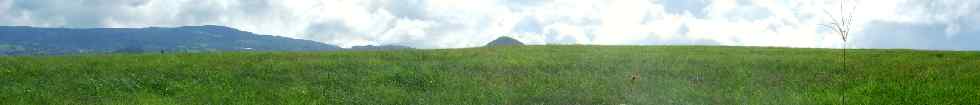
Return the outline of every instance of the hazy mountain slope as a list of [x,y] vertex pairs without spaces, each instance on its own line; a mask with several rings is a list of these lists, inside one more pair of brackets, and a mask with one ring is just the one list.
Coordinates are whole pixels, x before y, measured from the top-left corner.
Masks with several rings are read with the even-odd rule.
[[516,46],[514,45],[518,46],[523,45],[525,44],[516,39],[509,37],[503,36],[505,37],[500,37],[492,41],[485,45],[486,46]]
[[227,27],[207,25],[209,26],[190,26],[170,28],[97,28],[81,29],[59,28],[13,27],[0,27],[0,54],[13,55],[41,54],[46,55],[85,53],[130,52],[191,52],[248,50],[261,51],[306,51],[339,50],[339,47],[308,40],[304,40],[268,35],[260,35]]

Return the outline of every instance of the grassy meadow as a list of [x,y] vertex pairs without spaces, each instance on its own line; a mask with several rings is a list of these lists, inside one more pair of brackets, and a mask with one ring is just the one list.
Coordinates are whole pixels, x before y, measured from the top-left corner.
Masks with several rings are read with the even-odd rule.
[[0,104],[141,104],[187,105],[192,104],[264,104],[268,105],[291,104],[455,104],[516,104],[520,105],[535,104],[563,105],[576,104],[618,105],[675,104],[772,104],[781,105],[834,104],[980,104],[980,52],[897,50],[848,50],[846,70],[842,65],[841,50],[834,49],[698,46],[606,46],[551,45],[545,46],[512,46],[481,48],[423,50],[313,52],[253,52],[85,55],[53,56],[16,56],[0,57]]

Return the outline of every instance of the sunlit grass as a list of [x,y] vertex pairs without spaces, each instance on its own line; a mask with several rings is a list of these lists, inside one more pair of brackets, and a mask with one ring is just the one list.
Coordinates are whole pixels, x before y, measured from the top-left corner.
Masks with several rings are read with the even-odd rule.
[[595,46],[565,45],[561,46],[517,46],[481,48],[428,50],[309,52],[241,52],[219,53],[132,54],[19,57],[0,57],[0,102],[7,104],[783,104],[841,104],[840,97],[845,97],[847,104],[980,104],[980,53],[901,50],[849,50],[847,72],[842,69],[839,50],[746,47],[686,46]]

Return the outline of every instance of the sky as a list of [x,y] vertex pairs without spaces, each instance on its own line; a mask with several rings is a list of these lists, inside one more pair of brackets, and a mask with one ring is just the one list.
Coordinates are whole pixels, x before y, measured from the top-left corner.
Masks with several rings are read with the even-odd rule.
[[500,36],[509,36],[530,44],[647,45],[710,45],[796,47],[807,48],[836,48],[845,47],[841,37],[823,25],[832,21],[828,14],[841,14],[840,4],[857,7],[852,9],[843,9],[843,13],[855,13],[851,34],[846,43],[846,48],[890,48],[944,50],[980,50],[980,0],[849,0],[845,1],[835,0],[0,0],[0,26],[17,26],[91,28],[107,27],[112,28],[169,27],[203,25],[223,25],[254,33],[312,40],[344,47],[363,45],[401,45],[419,48],[455,48],[478,47]]

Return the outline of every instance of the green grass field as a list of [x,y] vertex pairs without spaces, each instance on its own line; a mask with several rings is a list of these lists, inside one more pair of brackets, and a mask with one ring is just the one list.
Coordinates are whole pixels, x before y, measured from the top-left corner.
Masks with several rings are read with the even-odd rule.
[[980,52],[923,51],[911,50],[849,50],[847,57],[848,69],[843,69],[840,50],[787,48],[694,46],[517,46],[486,48],[382,51],[300,52],[258,52],[94,55],[0,57],[0,103],[7,104],[215,104],[433,104],[628,104],[633,105],[656,104],[776,104],[781,105],[814,104],[980,104]]

